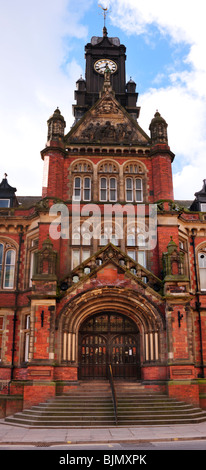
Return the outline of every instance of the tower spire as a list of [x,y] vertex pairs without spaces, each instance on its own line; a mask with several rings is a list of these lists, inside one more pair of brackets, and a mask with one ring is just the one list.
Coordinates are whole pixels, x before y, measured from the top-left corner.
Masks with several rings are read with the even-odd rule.
[[104,23],[103,32],[103,36],[107,36],[106,20],[106,18],[108,13],[108,9],[106,6],[105,9],[102,5],[98,4],[98,5],[102,10],[102,14],[104,18]]

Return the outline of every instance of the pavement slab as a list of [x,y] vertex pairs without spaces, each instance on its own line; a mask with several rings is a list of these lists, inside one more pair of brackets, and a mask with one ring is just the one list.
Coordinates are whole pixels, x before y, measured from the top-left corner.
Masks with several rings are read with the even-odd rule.
[[172,440],[189,440],[206,439],[206,423],[183,425],[157,426],[120,427],[104,428],[76,428],[48,429],[44,428],[38,429],[20,426],[7,425],[0,419],[0,445],[6,443],[14,444],[19,443],[50,443],[51,445],[55,443],[92,443],[132,442],[146,442]]

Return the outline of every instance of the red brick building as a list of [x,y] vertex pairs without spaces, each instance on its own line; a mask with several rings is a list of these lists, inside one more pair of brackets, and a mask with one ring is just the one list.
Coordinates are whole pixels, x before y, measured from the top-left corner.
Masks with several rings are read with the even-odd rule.
[[[65,133],[66,123],[59,109],[49,118],[47,143],[41,154],[44,164],[42,197],[16,197],[16,188],[9,186],[6,174],[0,185],[0,390],[7,415],[15,410],[27,407],[51,397],[84,379],[107,378],[108,364],[112,365],[114,377],[127,380],[136,379],[152,390],[161,390],[169,395],[206,408],[206,223],[206,179],[201,191],[197,192],[194,201],[174,201],[172,175],[173,154],[168,144],[166,122],[157,111],[151,122],[148,135],[137,123],[140,109],[137,105],[136,85],[131,79],[127,84],[125,77],[126,49],[117,38],[108,38],[106,27],[102,37],[93,37],[86,47],[86,79],[79,78],[75,95],[76,103],[73,108],[75,122],[70,131]],[[156,231],[149,225],[157,219]]]

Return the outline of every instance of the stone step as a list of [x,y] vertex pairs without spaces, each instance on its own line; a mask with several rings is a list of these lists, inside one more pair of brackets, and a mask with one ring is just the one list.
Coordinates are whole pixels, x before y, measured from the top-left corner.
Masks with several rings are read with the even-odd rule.
[[[94,427],[106,427],[115,426],[114,411],[111,390],[107,383],[97,381],[93,384],[90,380],[90,382],[80,382],[77,388],[71,390],[63,394],[50,399],[45,403],[40,403],[27,410],[17,413],[13,416],[5,417],[5,422],[21,426],[57,428]],[[167,395],[149,390],[143,390],[141,384],[137,383],[124,383],[116,382],[118,426],[122,426],[176,424],[188,424],[206,421],[206,413],[199,408],[168,397]]]

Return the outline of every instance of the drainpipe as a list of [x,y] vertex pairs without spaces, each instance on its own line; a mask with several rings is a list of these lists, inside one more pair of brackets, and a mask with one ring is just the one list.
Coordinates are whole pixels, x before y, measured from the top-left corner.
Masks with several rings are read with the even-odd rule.
[[15,299],[14,313],[13,322],[13,331],[12,350],[12,354],[11,369],[11,373],[9,387],[9,395],[10,393],[10,385],[13,379],[14,373],[14,364],[15,344],[16,329],[17,315],[18,305],[19,285],[19,279],[20,263],[21,249],[23,233],[23,228],[21,225],[21,230],[19,233],[19,248],[18,252],[17,269],[16,280]]
[[193,250],[194,260],[195,277],[196,283],[196,295],[197,299],[196,304],[196,309],[198,313],[199,325],[200,345],[201,367],[201,372],[200,377],[204,378],[204,371],[203,354],[202,335],[201,313],[200,310],[201,305],[199,295],[199,285],[197,273],[196,257],[195,246],[195,229],[192,229],[192,236],[191,234]]

